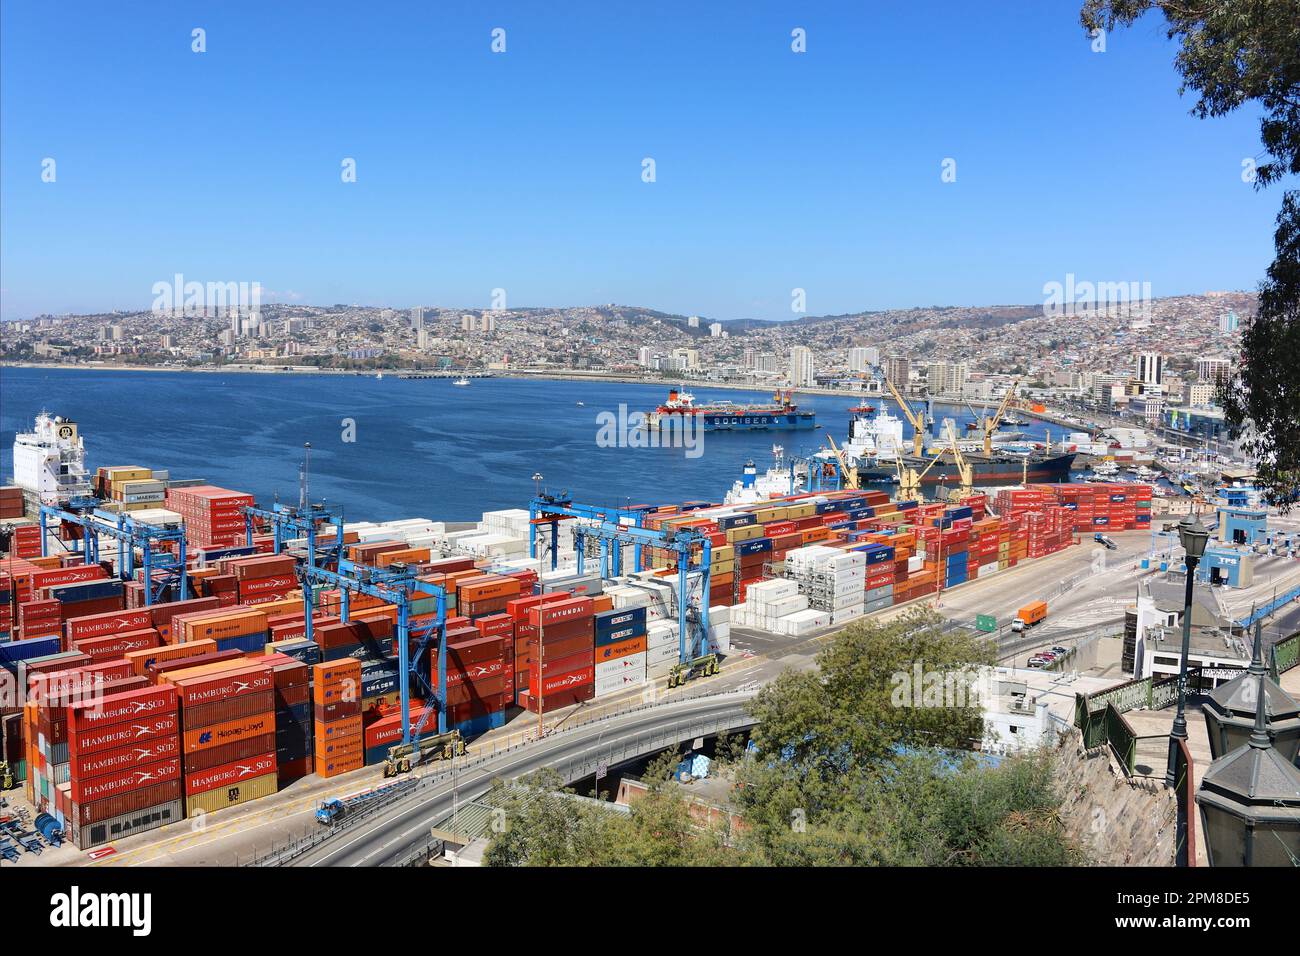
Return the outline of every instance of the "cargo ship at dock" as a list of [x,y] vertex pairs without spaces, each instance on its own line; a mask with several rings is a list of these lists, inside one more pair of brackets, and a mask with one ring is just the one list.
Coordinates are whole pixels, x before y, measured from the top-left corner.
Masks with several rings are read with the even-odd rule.
[[782,430],[806,430],[816,428],[815,411],[801,410],[792,402],[792,392],[775,392],[770,403],[734,403],[726,399],[697,405],[692,394],[673,389],[665,402],[647,415],[646,427],[656,430],[666,428],[670,422],[688,420],[698,423],[703,431]]
[[[1025,454],[995,452],[989,456],[978,452],[965,452],[964,458],[972,470],[973,483],[976,487],[1028,483],[1068,483],[1071,479],[1071,469],[1076,453],[1048,454],[1036,451]],[[959,470],[955,462],[947,460],[931,466],[932,458],[914,456],[909,454],[902,457],[902,467],[913,469],[919,474],[930,465],[929,469],[921,479],[922,488],[944,484],[955,489],[961,482]],[[897,481],[897,471],[892,461],[887,463],[878,461],[871,465],[858,465],[859,481],[880,485]]]

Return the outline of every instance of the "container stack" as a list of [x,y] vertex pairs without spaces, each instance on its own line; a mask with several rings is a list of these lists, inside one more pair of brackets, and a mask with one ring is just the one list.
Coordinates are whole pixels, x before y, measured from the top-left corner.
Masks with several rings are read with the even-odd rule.
[[647,625],[646,678],[649,683],[668,676],[673,666],[679,662],[680,656],[679,625],[677,621],[658,621]]
[[70,838],[74,845],[83,850],[179,820],[183,814],[180,728],[177,691],[169,685],[138,688],[69,706],[66,711],[67,743],[70,765]]
[[595,616],[594,685],[593,697],[597,699],[641,686],[646,683],[648,637],[645,607],[599,612]]
[[[462,625],[447,630],[446,690],[438,695],[445,699],[448,729],[457,729],[463,737],[470,737],[504,725],[505,709],[507,705],[506,689],[507,644],[511,639],[503,632],[486,636],[475,626]],[[435,653],[431,657],[430,685],[438,690],[438,664]],[[587,634],[591,634],[588,617]]]
[[171,621],[171,634],[174,642],[184,643],[205,639],[215,640],[218,651],[235,650],[248,653],[261,653],[264,649],[269,635],[266,613],[255,608],[235,607],[193,612],[173,617]]
[[216,564],[221,572],[233,576],[238,604],[248,606],[260,604],[281,599],[298,587],[295,571],[296,560],[290,555],[267,555],[263,556],[224,559]]
[[313,752],[315,771],[318,776],[331,777],[363,768],[365,759],[360,696],[361,684],[361,663],[352,657],[315,664],[312,668],[312,693],[314,724]]
[[41,553],[41,530],[39,524],[32,523],[30,524],[17,524],[13,529],[11,548],[11,554],[16,557],[28,559],[39,557]]
[[6,643],[13,639],[15,631],[13,624],[13,603],[12,578],[6,571],[0,571],[0,643]]
[[592,599],[587,597],[571,597],[529,609],[527,629],[530,637],[529,687],[526,704],[527,708],[537,713],[541,698],[541,709],[554,710],[592,699],[594,692],[594,609]]
[[25,509],[22,487],[16,486],[2,486],[0,490],[0,520],[19,518],[23,518]]
[[191,487],[169,488],[166,493],[167,508],[181,515],[185,520],[187,544],[200,548],[217,548],[239,546],[246,539],[246,519],[243,508],[254,505],[253,496],[209,485]]
[[175,687],[179,699],[183,739],[183,768],[187,816],[216,811],[275,793],[279,789],[276,768],[275,699],[274,675],[269,662],[241,657],[168,671],[160,675],[160,681]]
[[271,666],[274,680],[274,720],[276,767],[279,789],[310,774],[314,770],[313,723],[313,704],[311,692],[311,670],[307,663],[278,653],[266,655],[266,659]]

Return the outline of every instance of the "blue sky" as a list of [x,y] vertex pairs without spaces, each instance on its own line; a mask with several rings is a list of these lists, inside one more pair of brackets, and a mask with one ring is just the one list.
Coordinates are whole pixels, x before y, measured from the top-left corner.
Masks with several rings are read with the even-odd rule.
[[[1093,53],[1070,0],[902,3],[332,3],[49,3],[9,0],[0,12],[0,316],[149,307],[157,280],[260,281],[265,300],[488,308],[493,288],[505,288],[509,307],[617,302],[718,318],[789,318],[791,288],[805,288],[811,315],[930,304],[1036,303],[1050,280],[1150,281],[1155,296],[1255,286],[1269,261],[1280,190],[1258,193],[1241,181],[1242,158],[1260,155],[1255,111],[1203,122],[1190,116],[1158,18],[1108,37],[1106,53]],[[192,28],[206,29],[207,53],[191,53]],[[356,159],[357,183],[340,182],[343,158]],[[793,28],[807,30],[807,53],[790,51]],[[491,30],[505,28],[507,52],[491,53]],[[957,182],[940,182],[943,159],[956,159]],[[43,158],[56,159],[57,182],[41,182]],[[641,182],[642,158],[655,159],[657,182]]]

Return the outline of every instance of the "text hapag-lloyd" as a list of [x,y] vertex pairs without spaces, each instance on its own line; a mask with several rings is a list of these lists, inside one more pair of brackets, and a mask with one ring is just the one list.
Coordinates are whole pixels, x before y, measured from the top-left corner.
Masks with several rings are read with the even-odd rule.
[[229,696],[238,689],[243,693],[253,693],[270,689],[273,685],[269,675],[260,675],[246,680],[234,679],[220,685],[203,690],[195,690],[187,689],[183,692],[186,705],[195,705],[205,703],[214,698],[223,698]]

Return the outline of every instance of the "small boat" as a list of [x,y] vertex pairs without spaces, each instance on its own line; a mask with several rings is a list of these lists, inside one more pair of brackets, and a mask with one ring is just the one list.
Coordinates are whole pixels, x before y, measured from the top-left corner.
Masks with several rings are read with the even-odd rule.
[[581,401],[577,401],[576,404],[579,407],[585,407],[585,402]]
[[849,410],[850,414],[857,415],[872,415],[876,410],[874,406],[864,403],[851,407]]
[[453,382],[453,385],[458,386],[469,386],[470,382],[467,378],[461,377]]

